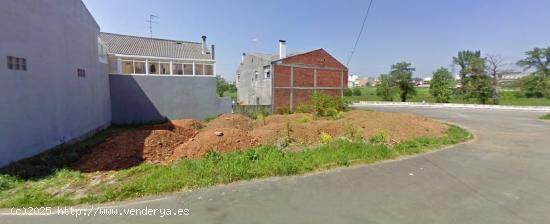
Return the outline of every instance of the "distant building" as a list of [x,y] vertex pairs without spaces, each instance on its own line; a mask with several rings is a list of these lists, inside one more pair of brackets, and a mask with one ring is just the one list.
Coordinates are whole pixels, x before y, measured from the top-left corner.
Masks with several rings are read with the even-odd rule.
[[529,73],[521,72],[507,72],[505,73],[499,74],[498,79],[502,81],[510,81],[520,79],[522,78],[530,75]]
[[355,80],[355,85],[356,87],[360,87],[367,86],[367,85],[369,82],[369,78],[367,77],[361,77]]
[[357,86],[356,82],[359,77],[360,76],[354,75],[349,75],[348,78],[348,88],[352,88]]
[[271,111],[276,112],[287,109],[291,110],[301,103],[307,102],[314,91],[319,91],[336,96],[343,96],[343,90],[347,88],[348,80],[348,69],[341,63],[329,54],[323,49],[318,49],[303,53],[286,55],[286,41],[282,40],[279,43],[279,54],[247,53],[243,53],[241,60],[236,72],[237,94],[238,102],[242,105],[271,105]]

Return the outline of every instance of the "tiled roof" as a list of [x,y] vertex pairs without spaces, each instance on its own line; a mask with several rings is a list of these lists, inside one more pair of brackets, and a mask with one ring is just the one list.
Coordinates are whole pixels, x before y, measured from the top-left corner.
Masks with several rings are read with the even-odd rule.
[[[250,52],[245,54],[253,55],[257,57],[259,57],[264,58],[268,60],[275,61],[280,60],[280,59],[278,54],[264,53],[254,52]],[[290,57],[298,55],[305,53],[306,52],[294,52],[296,53],[291,53],[287,54],[287,57]]]
[[211,59],[211,54],[202,54],[202,43],[184,41],[160,39],[143,37],[132,36],[102,32],[100,35],[100,39],[104,42],[107,47],[107,53],[142,56],[165,57],[171,58],[192,59]]

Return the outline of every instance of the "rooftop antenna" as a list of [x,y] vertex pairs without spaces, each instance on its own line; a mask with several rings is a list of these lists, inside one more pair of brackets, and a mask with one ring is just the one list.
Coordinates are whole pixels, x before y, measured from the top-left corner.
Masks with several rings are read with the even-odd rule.
[[147,20],[145,21],[149,23],[150,38],[151,37],[152,39],[153,35],[153,24],[160,24],[157,22],[153,20],[155,19],[159,19],[161,18],[152,14],[149,15],[149,20]]

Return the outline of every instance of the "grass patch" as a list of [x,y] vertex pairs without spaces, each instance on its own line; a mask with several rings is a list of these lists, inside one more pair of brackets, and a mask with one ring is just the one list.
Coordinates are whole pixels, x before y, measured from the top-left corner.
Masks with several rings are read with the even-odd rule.
[[[500,90],[498,94],[499,94],[499,105],[533,106],[550,106],[550,99],[546,98],[528,98],[523,96],[518,89],[508,89],[504,90]],[[350,96],[345,98],[351,101],[383,101],[381,97],[376,94],[376,87],[359,87],[362,93],[362,96]],[[411,102],[420,102],[435,103],[436,101],[434,97],[429,93],[429,88],[416,87],[416,95],[406,101]],[[479,103],[477,99],[470,99],[466,100],[459,96],[453,95],[450,100],[450,103],[471,104],[477,104]],[[399,101],[397,95],[392,101]]]
[[550,114],[546,114],[548,115],[545,115],[539,118],[545,120],[550,120]]
[[[46,177],[38,179],[24,180],[11,175],[0,175],[0,207],[43,206],[70,205],[85,203],[100,203],[127,199],[167,192],[204,187],[242,180],[248,180],[273,176],[283,176],[304,174],[310,172],[324,170],[336,167],[370,163],[423,152],[439,147],[464,141],[470,138],[470,134],[462,128],[451,126],[445,135],[437,138],[423,137],[409,141],[405,141],[391,147],[384,144],[361,141],[334,140],[320,146],[299,151],[287,151],[278,149],[273,146],[262,146],[248,150],[224,154],[211,152],[201,159],[195,160],[182,160],[170,166],[155,165],[146,163],[124,170],[106,174],[112,177],[113,183],[91,184],[92,174],[82,174],[76,171],[60,169]],[[58,189],[74,189],[86,189],[79,197],[74,197],[79,191],[65,191],[60,193]]]

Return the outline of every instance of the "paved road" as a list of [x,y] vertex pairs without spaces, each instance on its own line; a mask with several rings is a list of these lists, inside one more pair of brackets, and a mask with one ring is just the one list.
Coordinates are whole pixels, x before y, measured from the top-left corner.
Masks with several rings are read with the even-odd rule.
[[402,109],[391,107],[378,110],[404,110],[459,124],[471,130],[477,137],[472,142],[455,146],[448,149],[395,161],[341,169],[304,176],[277,178],[233,184],[143,201],[136,201],[115,206],[119,208],[187,208],[191,210],[188,216],[163,218],[130,216],[100,217],[61,217],[57,216],[39,217],[26,217],[0,216],[0,223],[27,223],[31,222],[50,223],[182,223],[418,223],[550,223],[550,123],[535,119],[542,114],[533,112],[472,110],[460,109]]

